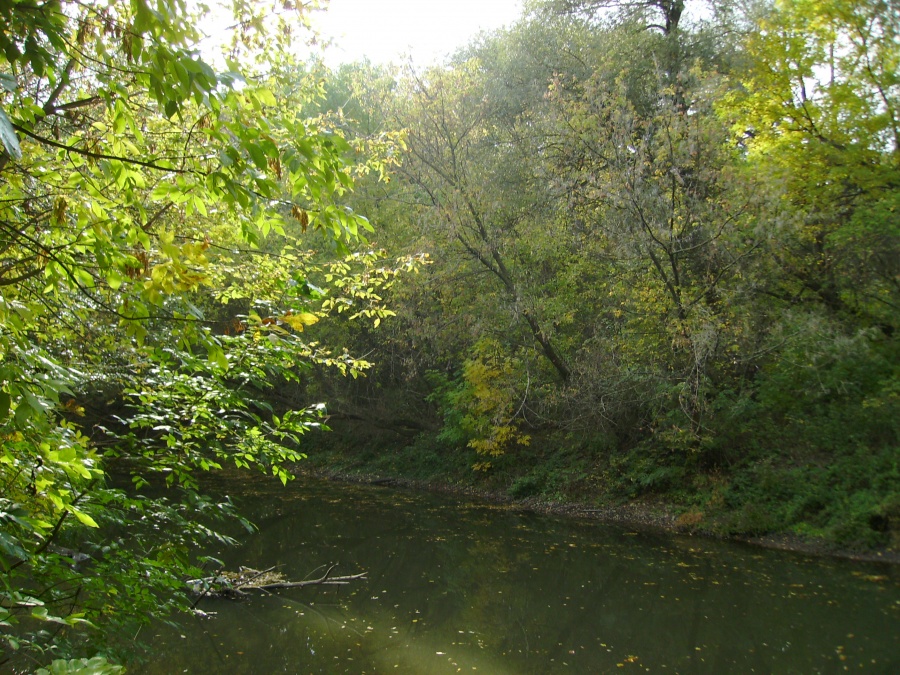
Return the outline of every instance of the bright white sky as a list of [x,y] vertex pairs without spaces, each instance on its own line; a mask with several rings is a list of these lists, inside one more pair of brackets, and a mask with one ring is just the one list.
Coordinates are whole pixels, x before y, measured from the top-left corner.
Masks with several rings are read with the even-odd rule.
[[327,12],[317,13],[314,19],[324,36],[333,38],[335,45],[328,50],[327,62],[332,65],[358,60],[366,56],[374,63],[400,62],[405,55],[410,55],[417,65],[426,65],[452,52],[481,31],[494,29],[513,23],[521,13],[521,0],[331,0]]

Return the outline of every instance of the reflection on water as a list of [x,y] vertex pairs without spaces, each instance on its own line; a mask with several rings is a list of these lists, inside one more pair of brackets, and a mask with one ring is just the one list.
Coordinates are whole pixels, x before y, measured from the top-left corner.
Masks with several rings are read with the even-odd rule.
[[240,602],[204,599],[199,607],[215,615],[208,619],[184,618],[177,630],[158,626],[152,636],[152,661],[139,669],[149,673],[517,673],[669,672],[674,673],[900,673],[900,574],[893,568],[802,556],[701,539],[634,532],[600,524],[521,513],[447,497],[300,479],[284,488],[277,482],[221,479],[218,488],[231,494],[259,526],[259,534],[243,536],[243,546],[223,553],[228,565],[261,568],[276,565],[290,579],[318,576],[322,564],[340,562],[336,575],[368,571],[368,579],[342,587],[293,589]]

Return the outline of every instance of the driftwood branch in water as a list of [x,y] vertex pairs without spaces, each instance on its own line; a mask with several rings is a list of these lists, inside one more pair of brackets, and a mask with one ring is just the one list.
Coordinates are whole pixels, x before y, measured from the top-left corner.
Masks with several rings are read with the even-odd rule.
[[350,575],[330,576],[337,564],[330,565],[323,575],[316,579],[297,581],[286,580],[282,574],[274,571],[275,567],[260,571],[244,567],[238,573],[228,572],[221,572],[214,577],[192,580],[188,582],[193,592],[210,597],[235,597],[246,596],[248,591],[256,590],[266,592],[274,590],[320,585],[344,585],[353,581],[367,578],[367,572]]
[[326,579],[321,579],[293,582],[277,582],[256,586],[250,586],[249,589],[269,590],[289,588],[295,588],[316,585],[344,585],[354,580],[366,578],[366,572],[357,574],[333,577]]

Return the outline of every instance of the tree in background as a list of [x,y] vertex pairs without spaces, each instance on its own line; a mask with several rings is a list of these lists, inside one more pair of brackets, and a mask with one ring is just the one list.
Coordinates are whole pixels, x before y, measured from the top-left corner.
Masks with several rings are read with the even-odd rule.
[[550,1],[529,3],[527,14],[511,29],[480,38],[440,67],[398,75],[372,108],[385,128],[406,129],[408,149],[394,181],[379,188],[376,212],[392,215],[381,240],[388,248],[429,252],[436,263],[400,292],[387,344],[368,338],[393,375],[378,379],[367,400],[427,415],[422,398],[434,404],[430,421],[416,428],[429,439],[485,468],[471,450],[486,450],[501,477],[579,449],[611,499],[648,492],[667,493],[709,526],[731,532],[805,531],[864,546],[887,538],[897,513],[896,334],[897,30],[888,2],[709,3],[699,16],[681,2]]
[[747,40],[748,69],[736,77],[741,84],[722,105],[752,164],[777,171],[798,218],[797,230],[778,257],[790,283],[771,292],[786,298],[809,298],[822,303],[832,312],[892,332],[896,326],[898,303],[898,232],[895,211],[900,174],[900,18],[890,2],[778,2],[758,19],[758,29]]

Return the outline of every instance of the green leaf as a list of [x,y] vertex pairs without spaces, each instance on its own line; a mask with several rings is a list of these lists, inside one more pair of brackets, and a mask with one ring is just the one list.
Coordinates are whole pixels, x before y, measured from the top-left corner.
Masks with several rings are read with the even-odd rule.
[[22,155],[17,136],[10,120],[3,109],[0,107],[0,139],[6,151],[13,159],[17,160],[21,159]]
[[254,143],[248,143],[246,146],[247,151],[256,166],[262,170],[266,170],[268,165],[267,158],[263,149],[258,145]]
[[277,103],[276,99],[273,93],[268,89],[257,89],[254,93],[255,97],[262,105],[269,106],[275,106]]
[[114,290],[119,290],[125,280],[125,279],[116,269],[112,269],[107,272],[106,279],[109,286]]
[[0,73],[0,87],[11,93],[16,91],[17,87],[17,83],[15,77],[10,74],[6,73]]
[[68,660],[60,659],[54,660],[48,668],[41,668],[35,671],[35,675],[117,675],[125,672],[125,667],[109,663],[105,657],[97,656],[90,659],[84,658]]
[[0,530],[0,551],[2,551],[4,555],[13,558],[17,558],[21,560],[27,560],[29,556],[27,552],[20,546],[20,540]]
[[149,30],[154,23],[154,13],[149,7],[146,0],[135,0],[133,4],[135,8],[135,17],[133,26],[135,33],[140,34]]
[[87,514],[76,508],[70,506],[69,510],[81,523],[89,527],[95,528],[99,528],[99,526],[93,518]]

